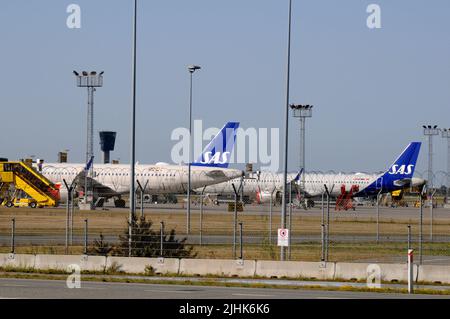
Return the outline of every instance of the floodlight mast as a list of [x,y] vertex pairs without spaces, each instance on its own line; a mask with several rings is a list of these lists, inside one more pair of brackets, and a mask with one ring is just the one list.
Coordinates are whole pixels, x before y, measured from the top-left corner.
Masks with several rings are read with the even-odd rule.
[[291,104],[290,107],[292,109],[294,118],[299,118],[300,122],[300,145],[299,168],[299,172],[303,172],[302,173],[300,181],[301,185],[300,190],[305,190],[305,178],[306,164],[305,166],[306,158],[306,146],[305,148],[306,142],[306,118],[312,118],[312,113],[313,105],[299,105]]
[[191,156],[192,150],[192,118],[193,96],[193,76],[194,72],[201,69],[201,67],[197,65],[189,65],[188,70],[190,74],[190,83],[189,106],[189,139],[188,162],[188,176],[187,199],[186,223],[186,234],[189,235],[191,228],[191,205],[190,207],[191,201],[191,166],[192,160]]
[[103,87],[103,71],[99,74],[95,71],[88,72],[83,70],[81,73],[74,71],[73,72],[77,80],[77,86],[83,88],[87,88],[88,92],[87,126],[86,158],[86,165],[91,164],[87,169],[88,169],[85,173],[85,186],[84,203],[86,204],[91,203],[91,209],[94,209],[93,202],[93,194],[92,185],[88,181],[93,179],[93,161],[94,153],[93,149],[94,129],[94,94],[97,88]]
[[449,196],[450,180],[450,129],[443,129],[441,130],[442,136],[443,139],[444,137],[447,141],[447,170],[446,175],[447,179],[446,184],[446,202],[448,203]]
[[429,147],[428,156],[428,183],[429,187],[428,188],[430,191],[434,187],[433,178],[433,136],[439,135],[440,130],[437,125],[423,125],[423,134],[428,137],[428,143]]

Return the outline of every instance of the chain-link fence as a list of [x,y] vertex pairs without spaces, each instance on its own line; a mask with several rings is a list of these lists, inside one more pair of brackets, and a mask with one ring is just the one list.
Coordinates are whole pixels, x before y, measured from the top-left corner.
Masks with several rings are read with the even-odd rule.
[[[38,209],[0,208],[0,252],[60,254],[107,254],[128,256],[131,252],[131,256],[214,258],[234,258],[280,260],[280,249],[277,245],[277,233],[281,223],[279,206],[259,205],[246,205],[235,220],[233,212],[229,212],[226,205],[205,205],[201,215],[198,204],[192,206],[190,234],[186,234],[186,210],[181,204],[173,205],[149,205],[144,209],[145,221],[141,221],[139,208],[131,228],[131,241],[129,230],[129,212],[125,209],[98,210],[93,212],[83,212],[76,209],[72,219],[67,217],[65,209]],[[416,261],[426,264],[450,264],[450,210],[436,204],[431,206],[425,201],[422,209],[414,203],[405,207],[392,207],[381,204],[377,207],[373,202],[358,206],[354,210],[337,211],[332,204],[328,213],[326,202],[322,211],[320,199],[312,209],[292,207],[292,215],[287,219],[291,237],[287,255],[289,260],[315,261],[323,260],[345,262],[405,262],[408,246],[416,251]]]

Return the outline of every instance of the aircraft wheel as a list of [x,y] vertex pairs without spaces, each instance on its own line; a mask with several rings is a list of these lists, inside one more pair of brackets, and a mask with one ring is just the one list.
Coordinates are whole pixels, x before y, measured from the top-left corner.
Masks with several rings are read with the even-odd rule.
[[37,204],[35,202],[31,202],[33,203],[30,203],[29,207],[30,205],[30,208],[34,208],[33,209],[37,207]]
[[8,201],[5,206],[9,208],[13,207],[13,203],[10,201]]

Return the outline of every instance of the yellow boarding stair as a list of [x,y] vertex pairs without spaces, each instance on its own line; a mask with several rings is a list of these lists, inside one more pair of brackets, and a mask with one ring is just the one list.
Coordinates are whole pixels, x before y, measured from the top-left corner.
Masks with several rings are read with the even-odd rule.
[[36,171],[31,167],[22,162],[4,162],[0,164],[0,185],[14,184],[16,190],[21,190],[35,200],[39,206],[48,206],[53,207],[58,206],[58,202],[60,197],[58,188],[51,182],[41,174]]

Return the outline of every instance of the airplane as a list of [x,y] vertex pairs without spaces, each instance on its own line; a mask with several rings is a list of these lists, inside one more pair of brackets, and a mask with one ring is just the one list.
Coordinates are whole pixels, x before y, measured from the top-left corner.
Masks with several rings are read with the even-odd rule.
[[[325,193],[327,188],[331,197],[346,196],[350,198],[369,197],[373,197],[379,194],[390,193],[395,191],[402,190],[412,187],[423,186],[426,182],[424,179],[413,177],[414,172],[421,145],[421,142],[411,142],[388,170],[382,174],[368,174],[364,173],[348,174],[338,173],[338,174],[308,173],[303,172],[292,174],[288,174],[288,182],[295,181],[304,198],[307,198],[307,206],[314,206],[314,202],[310,198],[320,196]],[[282,174],[267,172],[259,172],[250,175],[250,178],[243,178],[243,194],[251,197],[255,197],[257,203],[265,203],[275,198],[279,197],[283,189],[282,184]],[[217,184],[205,188],[205,194],[233,194],[232,183],[237,188],[241,182],[240,178]],[[203,189],[197,189],[198,193]]]
[[[234,195],[233,183],[240,196],[247,196],[250,198],[255,198],[258,204],[262,204],[270,201],[271,195],[273,200],[278,197],[283,188],[283,174],[276,173],[265,171],[251,172],[247,176],[208,186],[203,189],[201,188],[194,190],[198,193],[204,192],[207,196],[211,196],[212,194],[223,195]],[[295,173],[289,173],[287,178],[288,182],[294,181],[298,179],[301,173],[297,172]]]
[[[191,189],[197,188],[219,183],[242,176],[242,170],[228,168],[231,155],[236,139],[236,134],[240,123],[234,122],[228,122],[204,149],[198,160],[191,164]],[[175,193],[183,193],[187,191],[188,173],[187,165],[171,165],[167,163],[157,163],[153,165],[143,165],[136,163],[136,181],[143,185],[148,183],[145,193],[151,195]],[[130,192],[130,165],[110,164],[96,164],[93,168],[93,178],[88,177],[94,191],[94,197],[103,199],[116,198],[114,202],[116,207],[125,207],[125,202],[122,197]],[[48,163],[40,163],[37,168],[41,173],[60,188],[61,201],[67,200],[68,192],[62,181],[65,180],[70,186],[75,180],[79,188],[84,188],[86,172],[90,169],[93,159],[86,164]]]

